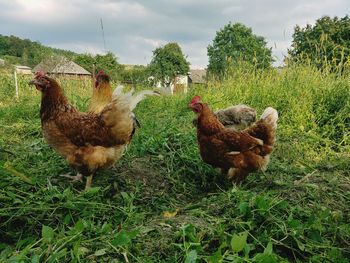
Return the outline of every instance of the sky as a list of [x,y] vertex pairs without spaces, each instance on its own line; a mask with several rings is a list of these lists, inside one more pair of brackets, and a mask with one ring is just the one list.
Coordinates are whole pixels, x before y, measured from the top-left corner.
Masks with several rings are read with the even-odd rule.
[[[70,50],[81,53],[103,54],[107,51],[111,51],[118,57],[118,61],[123,64],[140,64],[147,65],[151,60],[153,50],[169,42],[175,42],[179,43],[192,68],[204,68],[208,65],[207,48],[215,37],[216,32],[230,22],[234,23],[239,22],[251,27],[254,34],[265,37],[268,44],[272,49],[276,66],[281,65],[291,43],[295,25],[305,26],[307,24],[313,24],[315,20],[325,15],[342,17],[350,13],[350,0],[211,0],[169,0],[158,1],[152,0],[137,1],[99,0],[0,0],[0,35],[12,35],[36,41],[48,46]],[[101,27],[101,18],[104,26],[105,46]]]

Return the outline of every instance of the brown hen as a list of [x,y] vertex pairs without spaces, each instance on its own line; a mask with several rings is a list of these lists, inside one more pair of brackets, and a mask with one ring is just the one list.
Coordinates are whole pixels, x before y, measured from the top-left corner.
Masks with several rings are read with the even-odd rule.
[[86,188],[90,188],[93,176],[98,170],[110,167],[121,158],[125,147],[131,140],[135,129],[132,111],[145,95],[152,95],[153,91],[143,91],[134,96],[130,93],[126,94],[122,94],[122,87],[118,87],[113,93],[111,102],[106,105],[99,114],[91,113],[84,113],[80,112],[69,103],[57,81],[47,76],[43,72],[39,72],[31,82],[42,94],[40,114],[43,134],[49,145],[65,158],[69,164],[78,172],[77,176],[71,176],[72,179],[82,180],[86,176]]
[[192,100],[189,106],[197,115],[197,137],[201,156],[204,161],[212,166],[221,168],[224,173],[227,173],[228,178],[236,182],[242,181],[249,173],[260,169],[265,170],[269,161],[269,157],[272,152],[275,141],[277,125],[278,115],[276,110],[270,107],[266,109],[259,120],[250,127],[242,131],[237,131],[226,128],[218,119],[206,103],[202,103],[199,96],[195,96]]

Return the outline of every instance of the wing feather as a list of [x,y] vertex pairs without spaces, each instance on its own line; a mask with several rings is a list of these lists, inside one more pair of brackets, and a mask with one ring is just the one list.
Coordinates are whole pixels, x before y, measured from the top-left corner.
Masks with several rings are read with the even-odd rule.
[[212,137],[223,142],[227,145],[230,150],[230,151],[237,152],[241,152],[246,151],[255,147],[263,145],[263,141],[254,137],[253,137],[248,134],[244,132],[238,132],[226,129],[221,132],[216,134]]
[[79,147],[84,146],[91,145],[96,146],[111,147],[119,144],[117,138],[115,138],[111,132],[109,127],[106,126],[100,115],[80,113],[75,113],[73,114],[60,114],[54,121],[60,132],[71,141],[71,143]]

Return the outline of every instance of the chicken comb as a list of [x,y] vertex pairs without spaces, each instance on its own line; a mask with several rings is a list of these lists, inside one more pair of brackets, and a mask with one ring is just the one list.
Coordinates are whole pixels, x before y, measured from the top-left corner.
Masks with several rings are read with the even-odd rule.
[[97,76],[106,75],[106,73],[102,70],[100,70],[97,75]]
[[200,102],[201,98],[201,97],[197,95],[198,96],[194,96],[192,99],[190,104],[192,104],[192,105],[197,103]]
[[40,70],[36,72],[35,77],[36,78],[42,77],[46,75],[46,73],[44,71]]

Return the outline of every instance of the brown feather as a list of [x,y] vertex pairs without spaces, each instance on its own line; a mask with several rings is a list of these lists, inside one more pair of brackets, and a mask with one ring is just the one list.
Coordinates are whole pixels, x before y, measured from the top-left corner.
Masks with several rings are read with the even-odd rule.
[[88,108],[88,112],[93,113],[99,113],[103,110],[106,105],[112,101],[112,88],[109,82],[109,78],[107,79],[101,79],[100,81],[99,77],[96,81],[97,86],[93,88],[93,92]]

